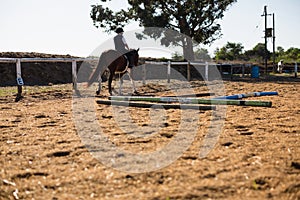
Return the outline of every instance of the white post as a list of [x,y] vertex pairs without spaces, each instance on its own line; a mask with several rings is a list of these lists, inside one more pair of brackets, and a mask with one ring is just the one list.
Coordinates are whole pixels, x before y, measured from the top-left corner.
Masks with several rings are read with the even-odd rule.
[[76,91],[77,87],[77,67],[76,60],[72,60],[72,75],[73,83],[73,87]]
[[171,61],[168,61],[167,72],[168,83],[170,83],[171,67]]
[[19,59],[17,59],[16,66],[16,74],[17,78],[21,77],[21,60]]
[[22,97],[22,87],[24,84],[24,83],[21,76],[21,59],[17,59],[16,64],[16,70],[17,82],[18,86],[17,84],[18,91],[17,96],[15,100],[16,102],[20,100]]
[[208,82],[208,62],[205,62],[205,78]]
[[22,80],[21,67],[21,59],[17,59],[16,62],[16,74],[17,80],[16,78],[18,86],[20,86],[24,85],[23,78]]

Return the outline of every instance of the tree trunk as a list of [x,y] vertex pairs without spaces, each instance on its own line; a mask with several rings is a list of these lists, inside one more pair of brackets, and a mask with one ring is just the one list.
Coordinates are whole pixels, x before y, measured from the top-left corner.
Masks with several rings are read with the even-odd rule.
[[183,33],[182,38],[183,54],[185,59],[189,61],[193,61],[195,60],[194,58],[193,45],[193,41],[192,41],[190,28],[187,22],[186,17],[185,19],[184,17],[179,20],[180,31],[182,35]]
[[193,43],[191,38],[187,37],[186,37],[183,43],[183,54],[185,59],[189,61],[194,61],[195,59],[193,48]]

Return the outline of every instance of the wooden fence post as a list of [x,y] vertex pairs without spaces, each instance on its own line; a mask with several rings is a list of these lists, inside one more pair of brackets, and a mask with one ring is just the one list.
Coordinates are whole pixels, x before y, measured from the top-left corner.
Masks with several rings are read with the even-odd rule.
[[190,81],[191,79],[190,67],[190,63],[188,60],[187,67],[187,80]]

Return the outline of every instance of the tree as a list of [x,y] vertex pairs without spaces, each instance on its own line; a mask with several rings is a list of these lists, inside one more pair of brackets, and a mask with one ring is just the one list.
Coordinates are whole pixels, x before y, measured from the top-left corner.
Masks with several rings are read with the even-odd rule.
[[284,57],[285,51],[283,47],[279,46],[278,46],[276,51],[275,52],[275,56],[277,60],[278,61],[282,59],[284,59]]
[[227,42],[227,44],[223,47],[221,49],[217,49],[215,52],[215,56],[216,60],[237,60],[242,58],[242,53],[244,48],[241,43],[237,43]]
[[218,60],[226,60],[226,51],[227,51],[225,47],[221,47],[221,49],[219,48],[216,49],[214,53],[215,55],[215,59]]
[[284,48],[280,46],[279,47],[278,45],[277,50],[278,55],[276,56],[283,56],[285,51],[284,52]]
[[207,49],[203,48],[200,48],[196,50],[195,53],[195,58],[196,60],[209,61],[211,60],[211,58]]
[[176,53],[172,54],[172,60],[179,61],[183,61],[184,59],[183,55],[182,55],[178,52],[174,52]]
[[[128,0],[129,8],[126,10],[122,9],[119,11],[114,12],[110,9],[101,5],[92,5],[92,9],[90,15],[93,20],[94,25],[104,29],[108,32],[115,30],[117,26],[124,26],[132,20],[139,21],[141,27],[158,27],[176,31],[182,34],[174,38],[168,36],[168,32],[152,29],[145,32],[148,36],[156,39],[160,38],[161,44],[166,46],[173,45],[179,45],[183,47],[184,58],[192,60],[194,59],[193,45],[193,40],[198,43],[209,44],[217,39],[221,36],[221,28],[218,20],[223,18],[224,14],[223,14],[231,4],[238,0],[154,0]],[[101,0],[101,2],[105,2],[108,0]]]
[[[265,47],[264,43],[259,43],[251,50],[245,51],[244,56],[245,60],[250,60],[258,62],[262,62],[264,60],[265,52]],[[267,58],[269,59],[271,54],[270,51],[267,51]]]
[[295,61],[300,58],[300,49],[292,47],[288,49],[285,53],[286,60],[291,60]]

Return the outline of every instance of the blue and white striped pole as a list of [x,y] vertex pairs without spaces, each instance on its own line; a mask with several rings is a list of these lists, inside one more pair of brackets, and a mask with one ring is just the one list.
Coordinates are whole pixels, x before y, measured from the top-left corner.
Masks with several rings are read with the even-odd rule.
[[255,92],[244,94],[239,94],[227,96],[223,96],[212,98],[215,99],[239,99],[251,97],[265,96],[278,95],[278,92],[274,91],[270,91],[272,92]]

